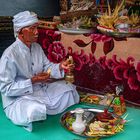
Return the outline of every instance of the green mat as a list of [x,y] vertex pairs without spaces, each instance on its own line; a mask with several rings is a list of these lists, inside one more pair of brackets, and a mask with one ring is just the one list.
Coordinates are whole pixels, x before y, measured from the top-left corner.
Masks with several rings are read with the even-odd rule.
[[[1,102],[0,104],[0,139],[3,140],[86,140],[86,138],[81,137],[74,134],[73,134],[62,127],[59,121],[60,119],[61,114],[47,117],[47,120],[41,122],[37,122],[33,123],[33,132],[28,132],[21,127],[19,126],[14,125],[11,121],[7,119],[2,109]],[[140,111],[139,109],[131,108],[127,108],[127,113],[129,114],[127,118],[128,119],[134,119],[128,123],[125,127],[125,131],[114,136],[105,138],[101,138],[101,140],[139,140],[140,138]],[[69,110],[78,107],[85,107],[85,105],[75,105],[69,108],[67,109]],[[96,106],[95,106],[96,108],[98,107]]]

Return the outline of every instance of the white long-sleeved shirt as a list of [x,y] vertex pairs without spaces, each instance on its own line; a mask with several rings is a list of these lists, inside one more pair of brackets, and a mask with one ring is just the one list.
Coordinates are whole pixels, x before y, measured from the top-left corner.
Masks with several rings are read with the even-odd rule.
[[57,78],[61,78],[64,76],[64,72],[60,72],[59,68],[59,64],[54,64],[49,61],[45,55],[40,45],[36,43],[32,44],[31,48],[29,48],[22,42],[18,39],[16,39],[16,41],[10,46],[5,50],[1,58],[0,63],[1,68],[0,69],[0,91],[2,95],[3,107],[5,108],[18,98],[25,95],[33,94],[34,91],[39,89],[43,87],[41,83],[32,85],[31,81],[31,77],[38,73],[45,71],[47,71],[49,67],[51,70],[51,77]]

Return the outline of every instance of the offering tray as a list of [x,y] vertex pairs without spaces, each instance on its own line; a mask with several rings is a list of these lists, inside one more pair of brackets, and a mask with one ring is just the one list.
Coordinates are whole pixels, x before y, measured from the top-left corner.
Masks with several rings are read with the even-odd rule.
[[[100,29],[99,27],[96,28],[102,33],[106,35],[119,38],[130,37],[140,37],[140,32],[124,32],[112,31],[104,29]],[[102,26],[102,28],[103,28],[103,27]]]
[[117,38],[130,37],[136,37],[140,36],[140,33],[134,32],[113,32],[101,31],[102,33],[107,35],[110,36],[117,37]]
[[60,29],[58,30],[64,33],[71,34],[88,34],[96,32],[95,31],[95,29],[82,29],[78,28],[80,29],[70,28],[66,28],[61,27],[57,28]]
[[[140,103],[139,103],[125,99],[125,101],[127,104],[127,105],[136,107],[140,108]],[[138,99],[138,101],[139,101],[139,100]]]
[[79,91],[80,99],[80,103],[82,103],[90,105],[95,105],[93,104],[104,106],[108,106],[113,98],[113,94],[109,93],[108,93],[104,95],[102,93],[102,95],[97,92],[98,91],[91,92],[93,93],[87,92],[83,92]]
[[[86,123],[86,128],[84,132],[80,134],[81,133],[77,133],[73,130],[72,125],[76,118],[75,113],[72,112],[75,110],[68,111],[62,114],[60,120],[61,125],[67,130],[72,133],[80,136],[89,138],[102,137],[107,137],[115,135],[123,131],[124,123],[121,122],[125,121],[120,117],[114,115],[113,113],[109,112],[110,113],[111,113],[114,119],[107,122],[102,122],[97,120],[96,115],[99,113],[101,113],[105,111],[103,110],[91,108],[81,108],[84,109],[83,117],[83,121],[84,119]],[[98,126],[97,131],[94,131],[94,126]]]

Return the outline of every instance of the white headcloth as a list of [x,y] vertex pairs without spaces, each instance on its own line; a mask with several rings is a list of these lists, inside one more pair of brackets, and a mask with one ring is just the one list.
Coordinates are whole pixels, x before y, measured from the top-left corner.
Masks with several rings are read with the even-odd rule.
[[21,12],[19,13],[14,16],[13,20],[14,34],[16,38],[18,34],[18,33],[20,30],[21,29],[27,26],[34,25],[32,24],[38,23],[38,21],[37,14],[36,14],[33,12],[27,11],[23,11],[25,12]]

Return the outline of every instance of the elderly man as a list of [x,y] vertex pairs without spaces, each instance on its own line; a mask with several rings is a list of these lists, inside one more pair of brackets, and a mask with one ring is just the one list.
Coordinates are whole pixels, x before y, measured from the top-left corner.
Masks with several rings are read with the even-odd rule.
[[[3,107],[7,117],[11,120],[14,124],[23,126],[27,131],[32,131],[32,121],[46,120],[46,113],[51,115],[60,113],[70,106],[79,102],[79,97],[77,92],[75,88],[72,84],[68,84],[64,81],[59,81],[52,83],[47,82],[50,76],[58,79],[64,77],[64,69],[69,69],[73,66],[66,61],[64,61],[58,64],[54,64],[49,61],[45,55],[40,45],[36,42],[38,37],[38,33],[37,29],[38,23],[37,15],[35,13],[27,11],[23,11],[25,12],[21,12],[14,16],[13,22],[14,28],[14,32],[16,37],[16,41],[10,46],[6,49],[1,58],[0,65],[1,65],[0,74],[0,90],[2,95]],[[46,72],[49,70],[51,72]]]

